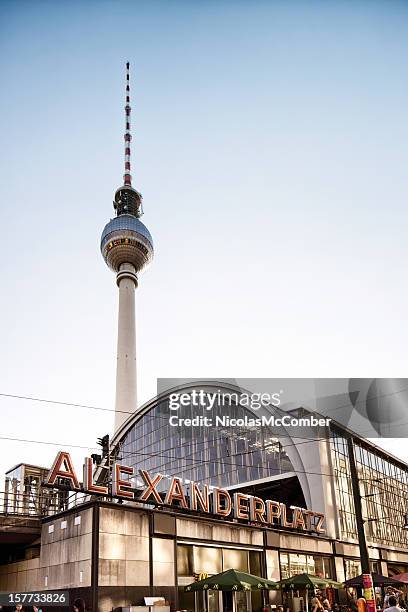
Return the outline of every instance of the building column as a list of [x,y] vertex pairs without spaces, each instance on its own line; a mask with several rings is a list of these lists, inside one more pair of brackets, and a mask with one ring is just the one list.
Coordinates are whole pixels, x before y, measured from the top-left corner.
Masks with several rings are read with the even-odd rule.
[[115,433],[124,422],[137,408],[137,387],[136,364],[136,338],[135,315],[135,290],[138,284],[135,267],[131,264],[122,264],[117,275],[117,283],[119,290],[118,342],[117,347],[116,396],[115,409]]

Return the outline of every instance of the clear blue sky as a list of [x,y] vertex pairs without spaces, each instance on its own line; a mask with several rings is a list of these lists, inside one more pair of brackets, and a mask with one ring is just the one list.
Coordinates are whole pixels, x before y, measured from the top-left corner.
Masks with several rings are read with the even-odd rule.
[[[156,261],[140,282],[137,299],[140,400],[154,395],[156,376],[406,376],[408,333],[407,329],[408,87],[408,3],[393,1],[165,1],[2,1],[0,5],[1,238],[0,392],[46,397],[113,408],[114,396],[117,292],[114,276],[106,269],[99,252],[100,231],[113,214],[112,196],[122,177],[124,62],[131,61],[134,135],[133,176],[144,197],[145,221],[156,243]],[[95,438],[111,430],[112,415],[70,409],[75,422],[64,424],[61,408],[0,398],[3,435],[93,446]],[[0,442],[0,473],[21,460],[50,464],[56,448],[4,442]],[[398,442],[393,453],[408,457]]]

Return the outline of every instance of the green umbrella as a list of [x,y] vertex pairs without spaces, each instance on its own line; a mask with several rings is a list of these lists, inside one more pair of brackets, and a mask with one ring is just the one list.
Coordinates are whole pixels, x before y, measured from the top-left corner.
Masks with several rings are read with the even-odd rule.
[[276,590],[279,588],[277,583],[266,579],[243,572],[230,569],[202,580],[198,581],[186,586],[184,590],[187,592],[212,590],[223,591],[257,591],[265,589],[268,590]]
[[325,588],[329,587],[338,589],[342,588],[343,584],[330,579],[322,578],[305,573],[299,574],[277,582],[281,588],[287,587],[293,589],[306,588],[306,612],[309,611],[307,590],[317,588]]
[[342,583],[329,579],[323,578],[305,573],[299,574],[280,581],[277,583],[282,587],[286,587],[294,589],[299,588],[304,588],[308,589],[332,587],[338,589],[343,587]]

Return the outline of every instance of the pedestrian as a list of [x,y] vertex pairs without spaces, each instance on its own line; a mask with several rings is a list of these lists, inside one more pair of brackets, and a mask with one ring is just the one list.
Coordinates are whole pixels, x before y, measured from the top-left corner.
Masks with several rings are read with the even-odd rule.
[[325,612],[329,612],[331,610],[331,606],[329,601],[326,597],[322,602],[322,605]]
[[388,603],[387,612],[401,612],[402,610],[403,609],[398,606],[398,601],[396,596],[391,594],[388,598]]
[[385,593],[383,609],[384,610],[391,606],[390,605],[389,602],[389,598],[393,596],[396,598],[397,604],[398,604],[399,597],[403,594],[402,591],[400,591],[390,586],[388,586],[386,590],[386,595]]
[[312,607],[311,612],[321,612],[323,611],[323,607],[321,602],[320,601],[317,597],[313,597],[315,598],[312,598],[311,603]]
[[87,612],[85,601],[81,598],[76,598],[73,605],[74,611],[75,612]]
[[358,606],[356,601],[354,597],[350,597],[350,598],[347,605],[348,609],[352,612],[358,612]]
[[33,608],[33,612],[43,612],[42,608],[39,607],[34,605]]

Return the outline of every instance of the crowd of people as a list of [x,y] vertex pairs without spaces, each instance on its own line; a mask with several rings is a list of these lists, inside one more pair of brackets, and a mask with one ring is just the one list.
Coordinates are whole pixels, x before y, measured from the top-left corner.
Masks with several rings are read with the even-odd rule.
[[[17,604],[13,607],[5,607],[0,604],[0,612],[45,612],[45,608],[43,607],[33,605],[31,606],[25,606]],[[72,612],[90,612],[86,605],[84,600],[80,598],[76,598],[71,608]],[[49,608],[49,612],[51,612],[53,608]]]
[[[404,592],[397,589],[395,587],[389,586],[382,593],[378,593],[376,597],[376,602],[377,612],[403,612],[408,611],[408,599]],[[311,608],[310,612],[359,612],[357,597],[350,596],[346,605],[342,606],[336,602],[331,605],[329,600],[321,596],[317,596],[311,600]]]
[[[408,600],[403,591],[401,591],[389,585],[386,589],[376,594],[376,604],[377,612],[403,612],[408,611]],[[322,600],[322,598],[313,598],[312,603],[313,607],[311,612],[359,612],[357,597],[350,596],[346,606],[341,606],[337,603],[334,603],[332,607],[327,599]]]
[[[378,593],[376,602],[377,612],[408,612],[408,595],[394,587],[389,586],[382,593]],[[309,612],[359,612],[357,597],[348,592],[348,603],[343,605],[336,602],[331,603],[328,597],[323,594],[318,594],[310,600]],[[291,612],[291,606],[279,605],[276,612]]]

